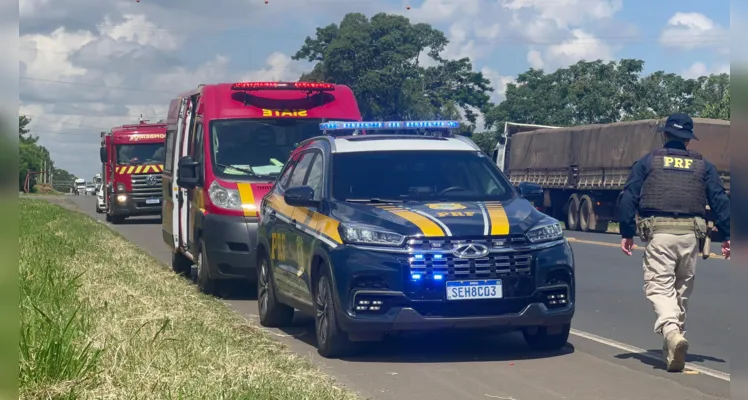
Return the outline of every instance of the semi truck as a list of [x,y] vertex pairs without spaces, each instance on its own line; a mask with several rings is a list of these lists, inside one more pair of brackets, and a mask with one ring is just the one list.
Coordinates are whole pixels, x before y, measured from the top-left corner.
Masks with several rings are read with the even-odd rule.
[[[624,185],[635,162],[641,157],[662,145],[662,138],[658,131],[665,119],[650,119],[625,122],[566,127],[557,127],[512,123],[505,123],[504,135],[495,148],[493,158],[512,183],[531,182],[543,187],[543,197],[536,205],[540,210],[564,222],[568,230],[591,232],[605,232],[610,222],[618,222],[618,207]],[[730,121],[694,118],[694,131],[699,140],[690,141],[689,149],[697,151],[716,166],[728,194],[730,183]],[[707,220],[713,230],[713,222],[707,206]],[[712,240],[717,240],[712,230]]]
[[102,166],[104,189],[103,197],[106,220],[114,224],[122,223],[128,216],[160,216],[163,197],[161,179],[165,154],[164,146],[166,134],[166,124],[162,123],[152,124],[145,120],[137,124],[120,126],[101,134],[100,158]]

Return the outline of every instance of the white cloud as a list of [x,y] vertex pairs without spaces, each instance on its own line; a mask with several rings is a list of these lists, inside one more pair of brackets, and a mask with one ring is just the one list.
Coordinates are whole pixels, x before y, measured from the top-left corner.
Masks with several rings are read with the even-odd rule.
[[586,22],[591,21],[611,18],[622,9],[623,4],[622,0],[504,0],[502,4],[504,8],[515,11],[528,10],[532,12],[534,16],[533,19],[549,21],[554,23],[556,27],[563,29],[569,29],[573,26],[578,26]]
[[573,37],[561,43],[549,46],[542,52],[532,48],[527,55],[528,62],[534,68],[542,68],[550,71],[570,65],[582,60],[587,61],[594,61],[600,59],[604,61],[611,61],[614,57],[614,52],[612,47],[602,40],[595,37],[595,36],[580,29],[575,29],[571,31]]
[[729,30],[717,24],[709,18],[702,14],[693,12],[689,13],[677,12],[668,21],[667,25],[663,30],[660,36],[660,43],[664,46],[671,47],[683,50],[692,50],[700,48],[710,48],[722,53],[729,53]]
[[492,68],[488,67],[484,67],[480,69],[484,76],[491,81],[491,84],[494,89],[494,91],[491,96],[491,100],[496,103],[504,100],[505,96],[506,88],[508,84],[514,82],[514,76],[501,75],[498,71]]
[[696,62],[688,68],[682,71],[681,75],[686,78],[690,78],[694,79],[703,76],[707,76],[711,74],[720,74],[725,73],[730,74],[730,65],[726,63],[722,64],[713,64],[709,66],[702,62]]
[[[170,97],[201,84],[247,79],[293,79],[299,76],[309,65],[293,61],[286,55],[279,52],[272,53],[258,70],[241,70],[232,65],[229,55],[214,54],[212,58],[187,66],[178,56],[183,49],[187,38],[186,32],[160,28],[158,24],[143,14],[124,13],[119,15],[102,17],[101,24],[89,23],[90,29],[73,30],[61,27],[48,32],[28,33],[20,36],[21,113],[29,115],[32,119],[30,127],[33,133],[40,136],[40,143],[49,149],[58,166],[82,176],[89,176],[98,163],[96,150],[100,132],[122,124],[135,122],[141,116],[154,121],[165,117]],[[41,3],[21,2],[27,15],[38,11]]]

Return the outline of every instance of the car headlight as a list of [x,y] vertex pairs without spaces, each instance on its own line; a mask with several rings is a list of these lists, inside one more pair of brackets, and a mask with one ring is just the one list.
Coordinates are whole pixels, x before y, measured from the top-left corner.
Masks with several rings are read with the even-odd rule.
[[532,243],[537,243],[558,240],[563,238],[563,230],[559,222],[541,222],[539,225],[529,230],[526,235],[528,240]]
[[118,193],[119,192],[125,192],[126,190],[124,183],[117,183],[116,188]]
[[242,210],[242,204],[239,192],[238,190],[226,188],[217,183],[217,181],[213,181],[208,190],[209,197],[212,203],[218,207],[226,209],[237,210]]
[[399,246],[403,244],[405,237],[399,234],[372,227],[364,226],[341,226],[340,229],[341,238],[347,243],[373,245],[378,245]]

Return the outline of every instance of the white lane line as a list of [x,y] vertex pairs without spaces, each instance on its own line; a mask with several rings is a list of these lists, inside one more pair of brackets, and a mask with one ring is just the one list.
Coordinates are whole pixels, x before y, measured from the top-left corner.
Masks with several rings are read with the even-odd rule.
[[[639,354],[644,357],[658,361],[662,361],[662,358],[658,354],[650,352],[646,350],[609,339],[589,333],[581,331],[572,328],[570,334],[583,338],[605,345],[629,352]],[[691,363],[686,363],[686,370],[696,371],[701,374],[716,378],[725,381],[730,382],[730,374],[708,368],[695,365]]]

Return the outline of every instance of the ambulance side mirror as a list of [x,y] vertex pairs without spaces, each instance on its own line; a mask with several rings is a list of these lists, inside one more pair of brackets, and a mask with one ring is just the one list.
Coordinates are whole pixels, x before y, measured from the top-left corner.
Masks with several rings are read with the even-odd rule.
[[102,163],[107,163],[108,160],[106,147],[100,147],[100,159]]
[[543,200],[543,189],[540,185],[530,182],[521,182],[518,186],[518,190],[521,197],[524,198],[532,203]]
[[199,163],[195,161],[189,156],[185,156],[179,159],[178,163],[177,184],[180,188],[189,189],[195,188],[198,185],[199,181],[198,169]]

